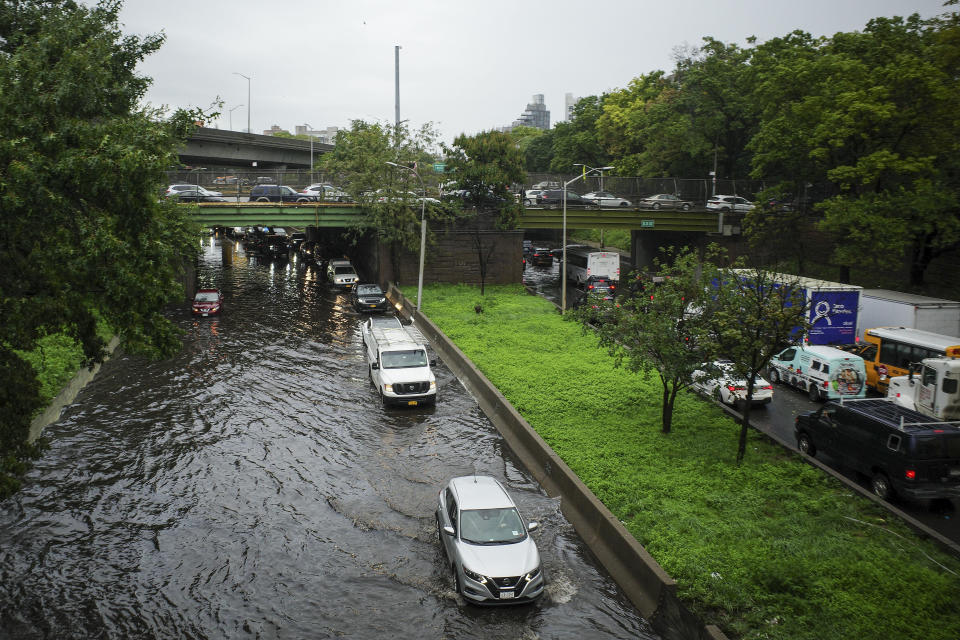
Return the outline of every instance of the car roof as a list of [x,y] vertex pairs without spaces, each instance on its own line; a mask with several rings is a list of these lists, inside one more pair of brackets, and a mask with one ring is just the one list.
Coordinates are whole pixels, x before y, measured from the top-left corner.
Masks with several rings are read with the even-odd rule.
[[351,260],[343,259],[331,259],[328,264],[331,266],[343,266],[352,265]]
[[199,289],[198,288],[197,293],[219,293],[219,289],[211,288],[205,288],[203,289]]
[[456,493],[461,510],[470,509],[481,509],[514,507],[515,505],[500,483],[491,476],[466,476],[453,478],[450,482]]

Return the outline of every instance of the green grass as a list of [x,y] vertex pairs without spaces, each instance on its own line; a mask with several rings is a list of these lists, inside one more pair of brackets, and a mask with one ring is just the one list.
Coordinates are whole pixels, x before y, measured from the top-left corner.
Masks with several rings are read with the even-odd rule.
[[[901,638],[960,639],[960,562],[880,508],[757,433],[751,433],[745,463],[735,465],[738,426],[717,408],[690,393],[678,396],[672,434],[660,433],[660,382],[613,367],[612,359],[575,322],[565,322],[548,301],[525,294],[520,286],[488,286],[484,298],[474,286],[436,285],[424,288],[423,309],[505,395],[540,434],[678,583],[679,596],[708,623],[718,624],[730,637],[790,639],[854,638],[858,640]],[[478,302],[484,307],[481,315],[473,310]]]
[[[615,248],[621,251],[629,251],[631,246],[631,238],[629,230],[617,229],[609,229],[604,231],[603,236],[603,246],[607,248]],[[595,242],[599,244],[601,241],[601,231],[598,229],[577,229],[570,232],[569,236],[571,243],[587,241]]]
[[[16,351],[20,356],[30,363],[36,372],[40,387],[40,393],[44,408],[54,399],[79,370],[83,360],[82,348],[68,335],[60,333],[45,336],[39,340],[36,348],[30,351]],[[104,322],[100,321],[98,325],[98,333],[104,341],[108,342],[113,333]]]

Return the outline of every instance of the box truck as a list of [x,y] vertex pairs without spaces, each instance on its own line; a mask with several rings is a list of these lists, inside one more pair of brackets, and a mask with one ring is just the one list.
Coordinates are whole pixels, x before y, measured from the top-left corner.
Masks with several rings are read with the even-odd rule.
[[883,289],[863,289],[860,296],[859,335],[863,335],[866,330],[871,328],[897,326],[922,330],[952,336],[960,336],[960,302]]

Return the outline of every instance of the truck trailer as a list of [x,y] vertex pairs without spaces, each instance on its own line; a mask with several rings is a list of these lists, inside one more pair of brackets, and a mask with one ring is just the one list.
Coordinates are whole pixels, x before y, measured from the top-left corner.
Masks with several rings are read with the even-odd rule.
[[859,335],[863,335],[866,330],[875,327],[898,326],[954,336],[960,336],[960,302],[883,289],[865,289],[860,292]]

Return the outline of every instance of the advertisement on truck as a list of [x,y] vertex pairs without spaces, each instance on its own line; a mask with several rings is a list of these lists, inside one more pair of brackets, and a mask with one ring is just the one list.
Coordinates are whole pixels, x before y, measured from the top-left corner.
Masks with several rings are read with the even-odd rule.
[[808,335],[810,344],[819,345],[853,343],[856,339],[859,296],[859,291],[846,291],[818,290],[814,289],[809,291],[810,309],[809,314],[810,326]]

